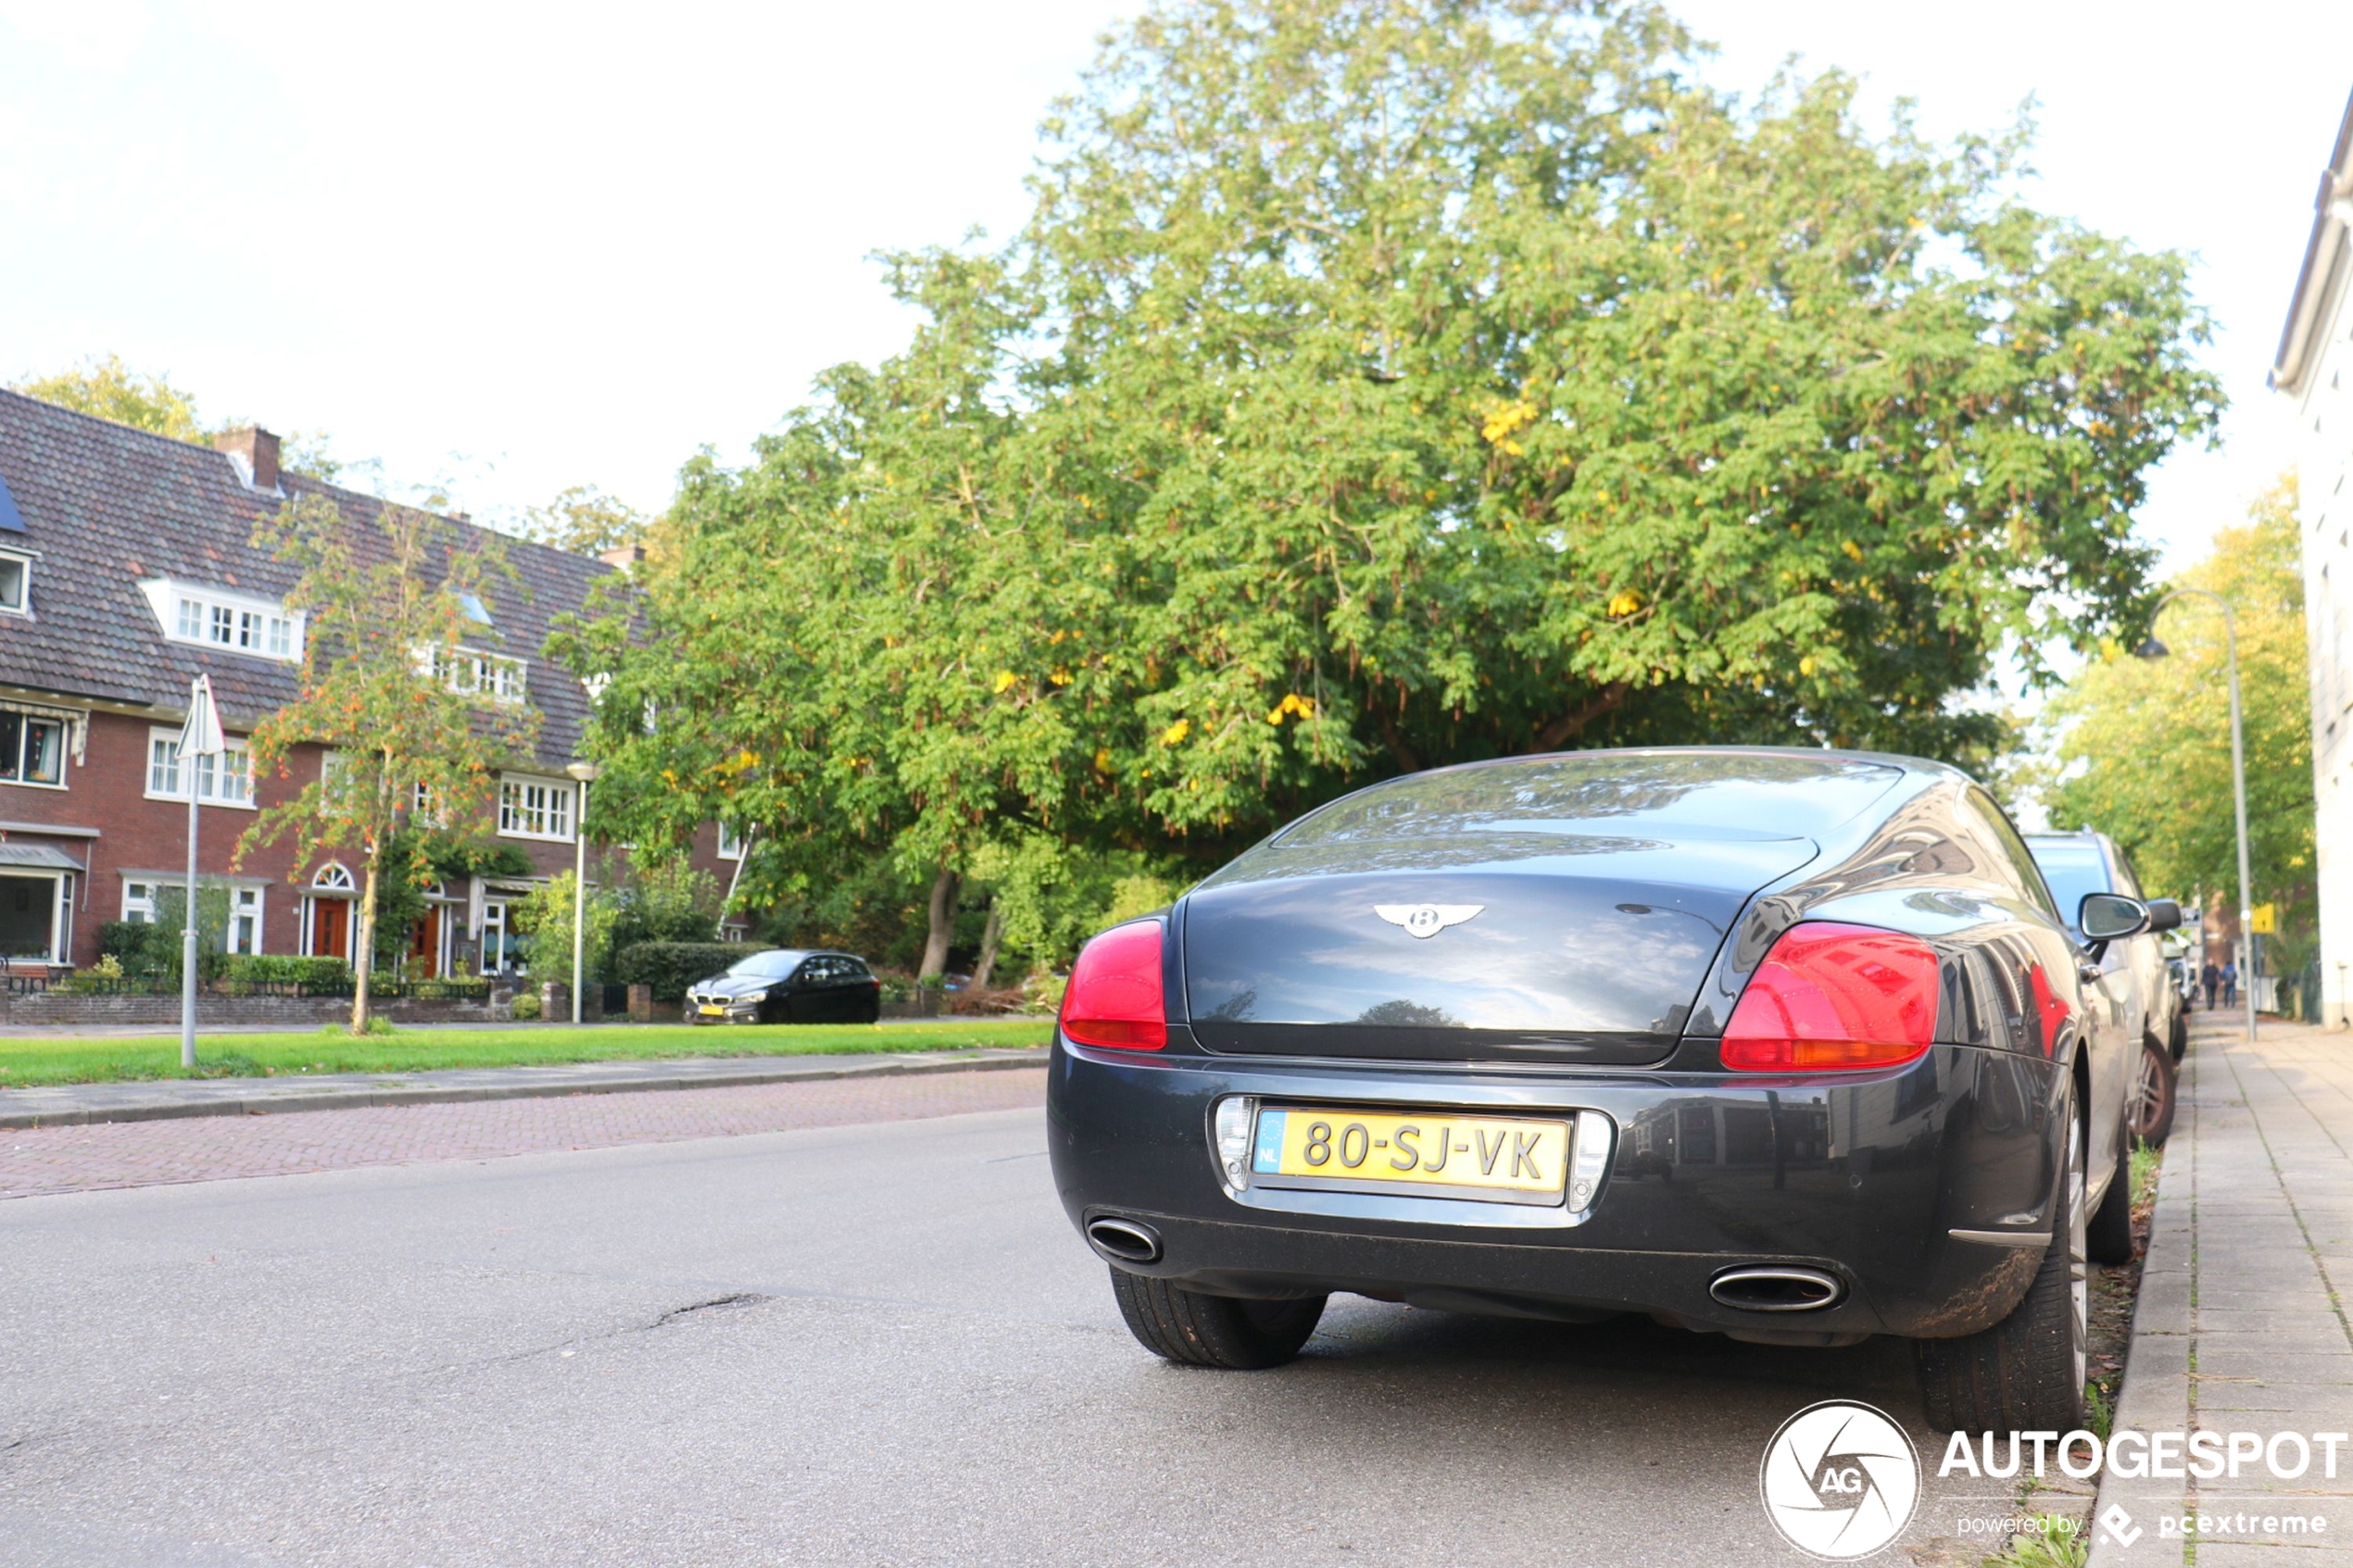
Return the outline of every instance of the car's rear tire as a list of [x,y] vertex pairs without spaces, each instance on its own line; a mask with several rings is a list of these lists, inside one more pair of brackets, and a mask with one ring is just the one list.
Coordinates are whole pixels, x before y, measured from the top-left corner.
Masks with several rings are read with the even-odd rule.
[[2131,1210],[2132,1203],[2131,1143],[2129,1137],[2120,1142],[2116,1170],[2102,1202],[2092,1213],[2086,1226],[2086,1249],[2089,1260],[2108,1266],[2131,1262],[2133,1253]]
[[2126,1126],[2130,1139],[2161,1147],[2169,1135],[2175,1115],[2177,1078],[2173,1056],[2152,1037],[2145,1037],[2133,1067],[2133,1078],[2128,1089]]
[[2005,1320],[1965,1338],[1915,1341],[1917,1371],[1930,1423],[1940,1431],[2072,1431],[2083,1424],[2087,1357],[2088,1273],[2082,1131],[2070,1098],[2067,1107],[2068,1135],[2051,1243],[2023,1299]]
[[1178,1364],[1232,1370],[1258,1370],[1280,1365],[1293,1359],[1316,1328],[1327,1298],[1269,1301],[1239,1299],[1189,1291],[1161,1280],[1113,1268],[1110,1272],[1115,1297],[1131,1333],[1148,1350]]

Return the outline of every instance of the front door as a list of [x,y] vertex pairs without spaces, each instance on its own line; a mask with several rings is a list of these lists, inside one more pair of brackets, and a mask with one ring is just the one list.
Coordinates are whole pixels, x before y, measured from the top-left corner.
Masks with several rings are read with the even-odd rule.
[[429,906],[425,913],[410,924],[408,948],[408,969],[410,975],[422,978],[434,978],[439,975],[440,938],[444,911],[437,906]]
[[349,928],[350,900],[315,897],[310,903],[309,953],[313,956],[348,959],[350,955]]

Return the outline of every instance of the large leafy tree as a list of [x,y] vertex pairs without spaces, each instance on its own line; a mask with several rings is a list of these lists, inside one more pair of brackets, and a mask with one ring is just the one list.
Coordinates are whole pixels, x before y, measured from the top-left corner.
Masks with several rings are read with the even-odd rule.
[[756,462],[735,473],[704,458],[688,465],[675,504],[615,612],[571,628],[556,646],[601,688],[599,745],[613,772],[599,793],[610,830],[645,844],[676,843],[713,816],[753,834],[747,891],[767,900],[802,899],[876,859],[924,889],[926,937],[920,970],[943,968],[964,877],[978,848],[1021,825],[1051,820],[1086,753],[1053,694],[1069,672],[1040,666],[1057,617],[1037,571],[1036,544],[993,498],[994,474],[1016,421],[992,396],[1011,327],[998,268],[945,255],[899,258],[895,283],[930,317],[907,351],[875,370],[846,366],[824,378],[823,401],[761,443]]
[[[2055,824],[2100,828],[2128,849],[2153,894],[2223,893],[2235,908],[2237,881],[2223,618],[2209,601],[2192,598],[2169,606],[2155,628],[2169,656],[2143,660],[2112,645],[2051,703],[2044,720],[2060,773],[2045,794]],[[2306,633],[2293,485],[2284,481],[2256,502],[2247,525],[2218,533],[2212,557],[2183,573],[2178,584],[2221,594],[2235,614],[2242,687],[2253,902],[2280,902],[2289,966],[2300,960],[2314,912],[2316,826]]]
[[351,853],[364,865],[352,1028],[367,1029],[376,922],[388,881],[430,882],[444,842],[482,823],[501,765],[531,756],[537,714],[523,703],[499,700],[472,678],[472,653],[496,638],[485,612],[506,566],[494,546],[464,538],[447,521],[414,508],[384,505],[371,524],[355,523],[322,494],[305,492],[262,521],[255,536],[298,573],[284,601],[307,617],[300,695],[255,728],[250,738],[257,771],[290,778],[296,753],[312,746],[327,750],[317,776],[292,797],[264,810],[241,839],[238,854],[291,835],[299,867],[328,852]]
[[[219,433],[252,423],[242,419],[211,425],[200,417],[194,396],[164,378],[135,370],[111,353],[64,370],[19,382],[11,389],[49,403],[182,441],[206,445]],[[297,431],[282,437],[281,461],[286,469],[325,481],[334,481],[345,465],[329,454],[329,438],[321,433]]]
[[1000,255],[902,257],[894,281],[926,319],[909,351],[876,369],[843,367],[743,471],[691,464],[629,613],[579,634],[578,668],[611,677],[604,744],[671,835],[714,811],[762,833],[755,887],[786,893],[880,856],[930,884],[930,966],[966,870],[1030,863],[1038,834],[1100,847],[1214,855],[1353,784],[1446,761],[1611,743],[1754,741],[1882,746],[1964,759],[1999,740],[1998,723],[1960,705],[2001,651],[2093,639],[2137,612],[2149,560],[2129,532],[2148,467],[2214,419],[2217,385],[2189,360],[2205,330],[2175,256],[2142,254],[2016,202],[2016,142],[1940,147],[1858,124],[1845,78],[1784,82],[1748,103],[1695,85],[1682,32],[1655,8],[1507,0],[1254,0],[1161,5],[1119,33],[1051,122],[1030,224]]
[[2219,392],[2188,356],[2206,332],[2175,256],[2145,255],[2008,200],[2013,147],[1867,135],[1843,77],[1781,84],[1749,105],[1702,89],[1680,72],[1684,36],[1655,9],[1491,0],[1308,0],[1162,6],[1118,37],[1062,115],[1021,257],[1040,318],[1059,330],[1033,380],[1033,505],[1066,534],[1069,581],[1096,589],[1093,633],[1135,700],[1113,770],[1151,812],[1176,830],[1254,828],[1366,773],[1483,756],[1615,742],[1768,740],[1964,755],[1995,736],[1951,699],[1983,681],[1999,648],[2095,636],[2133,613],[2149,558],[2128,531],[2150,464],[2213,418]]

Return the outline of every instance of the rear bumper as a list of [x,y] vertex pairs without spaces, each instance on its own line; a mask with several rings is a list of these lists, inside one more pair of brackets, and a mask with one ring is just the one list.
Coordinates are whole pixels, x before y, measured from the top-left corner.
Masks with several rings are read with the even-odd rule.
[[[1076,1225],[1108,1215],[1145,1224],[1162,1243],[1156,1261],[1118,1265],[1220,1295],[1280,1296],[1342,1290],[1443,1309],[1556,1316],[1640,1311],[1695,1328],[1798,1343],[1879,1333],[1931,1338],[1969,1334],[2000,1320],[2016,1306],[2041,1259],[2061,1139],[2061,1071],[2040,1060],[1968,1047],[1938,1047],[1907,1069],[1830,1080],[1637,1072],[1504,1072],[1112,1052],[1075,1047],[1057,1037],[1049,1085],[1049,1142],[1059,1194]],[[1559,1210],[1404,1197],[1229,1191],[1220,1178],[1210,1137],[1215,1102],[1236,1093],[1275,1100],[1519,1115],[1598,1110],[1617,1130],[1607,1177],[1582,1223]],[[1760,1311],[1723,1305],[1709,1286],[1728,1268],[1796,1266],[1832,1275],[1845,1287],[1834,1304],[1803,1311]],[[1955,1230],[2028,1237],[2026,1246],[1954,1236]]]

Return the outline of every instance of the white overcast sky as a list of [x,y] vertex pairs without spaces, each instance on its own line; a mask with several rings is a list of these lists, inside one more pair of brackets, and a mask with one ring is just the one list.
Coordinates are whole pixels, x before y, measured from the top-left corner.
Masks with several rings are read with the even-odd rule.
[[[497,517],[586,482],[658,510],[682,461],[705,444],[736,459],[834,362],[892,351],[909,322],[884,296],[868,253],[1017,227],[1038,119],[1126,6],[1105,0],[551,6],[427,0],[368,7],[260,0],[214,7],[110,0],[0,0],[0,380],[16,380],[112,351],[193,391],[205,413],[330,433],[338,457],[380,459],[393,483],[445,483],[479,516]],[[2312,189],[2353,82],[2353,5],[2245,0],[2225,6],[2057,1],[1892,6],[1884,0],[1684,0],[1679,13],[1723,49],[1708,71],[1722,85],[1754,89],[1788,56],[1864,75],[1874,109],[1907,95],[1932,133],[2001,127],[2029,94],[2040,102],[2037,203],[2144,245],[2195,252],[2196,288],[2221,326],[2210,358],[2234,399],[2223,451],[2174,457],[2142,522],[2182,565],[2280,466],[2282,413],[2262,386],[2310,219]]]

